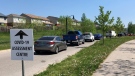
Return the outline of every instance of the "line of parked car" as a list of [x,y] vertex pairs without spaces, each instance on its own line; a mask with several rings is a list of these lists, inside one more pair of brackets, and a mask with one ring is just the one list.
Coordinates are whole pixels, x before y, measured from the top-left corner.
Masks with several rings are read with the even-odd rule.
[[131,33],[129,33],[129,34],[125,32],[121,32],[117,34],[116,33],[115,31],[111,30],[106,32],[106,37],[114,37],[119,36],[117,37],[126,36],[135,36],[135,34]]
[[44,36],[40,38],[34,42],[34,49],[36,53],[40,53],[42,51],[49,51],[53,52],[57,54],[58,52],[62,50],[66,50],[67,48],[67,44],[72,44],[72,45],[74,44],[78,46],[82,44],[85,44],[86,41],[94,42],[93,41],[98,39],[99,41],[102,37],[102,35],[100,34],[94,34],[94,36],[91,32],[87,32],[83,33],[80,31],[68,31],[68,32],[67,34],[62,36],[62,38],[59,36]]

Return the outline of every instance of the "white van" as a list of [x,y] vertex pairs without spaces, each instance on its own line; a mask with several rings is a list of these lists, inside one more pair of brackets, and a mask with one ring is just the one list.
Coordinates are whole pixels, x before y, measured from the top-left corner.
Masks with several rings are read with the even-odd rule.
[[116,32],[114,31],[109,31],[107,32],[106,33],[106,37],[111,37],[109,36],[113,37],[116,37]]

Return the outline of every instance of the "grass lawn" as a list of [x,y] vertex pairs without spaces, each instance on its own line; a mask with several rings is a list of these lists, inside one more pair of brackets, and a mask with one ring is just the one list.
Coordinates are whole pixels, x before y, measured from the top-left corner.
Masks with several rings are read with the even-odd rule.
[[[8,33],[0,32],[0,50],[9,49],[10,49],[10,33]],[[34,40],[36,40],[43,36],[48,35],[58,35],[59,36],[63,34],[63,32],[51,30],[47,31],[49,30],[45,31],[37,32],[32,33],[34,34]]]
[[102,40],[97,42],[93,45],[89,47],[82,49],[81,51],[74,55],[69,57],[61,62],[61,63],[54,64],[49,66],[46,71],[39,73],[41,74],[35,75],[33,76],[91,76],[93,72],[97,69],[98,69],[98,67],[109,54],[116,48],[121,44],[125,42],[130,40],[135,39],[135,37],[131,36],[133,37],[128,37],[112,38],[111,40],[109,39],[105,39],[105,43],[106,44],[102,45]]
[[9,33],[0,33],[0,50],[7,49],[11,48],[10,47],[10,37]]

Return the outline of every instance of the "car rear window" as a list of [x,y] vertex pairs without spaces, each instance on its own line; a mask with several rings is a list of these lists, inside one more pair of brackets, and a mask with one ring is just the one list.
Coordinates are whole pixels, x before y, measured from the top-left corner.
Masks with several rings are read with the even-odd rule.
[[56,37],[40,37],[42,38],[38,39],[39,40],[52,40]]
[[69,31],[68,34],[79,34],[78,31]]
[[90,33],[84,33],[86,34],[82,34],[85,35],[90,35]]

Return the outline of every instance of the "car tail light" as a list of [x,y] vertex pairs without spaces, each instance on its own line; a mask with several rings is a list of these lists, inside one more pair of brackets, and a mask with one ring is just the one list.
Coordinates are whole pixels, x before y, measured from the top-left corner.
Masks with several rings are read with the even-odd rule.
[[52,41],[48,43],[51,45],[55,44],[55,42],[52,42]]
[[78,36],[76,36],[76,39],[78,39]]

